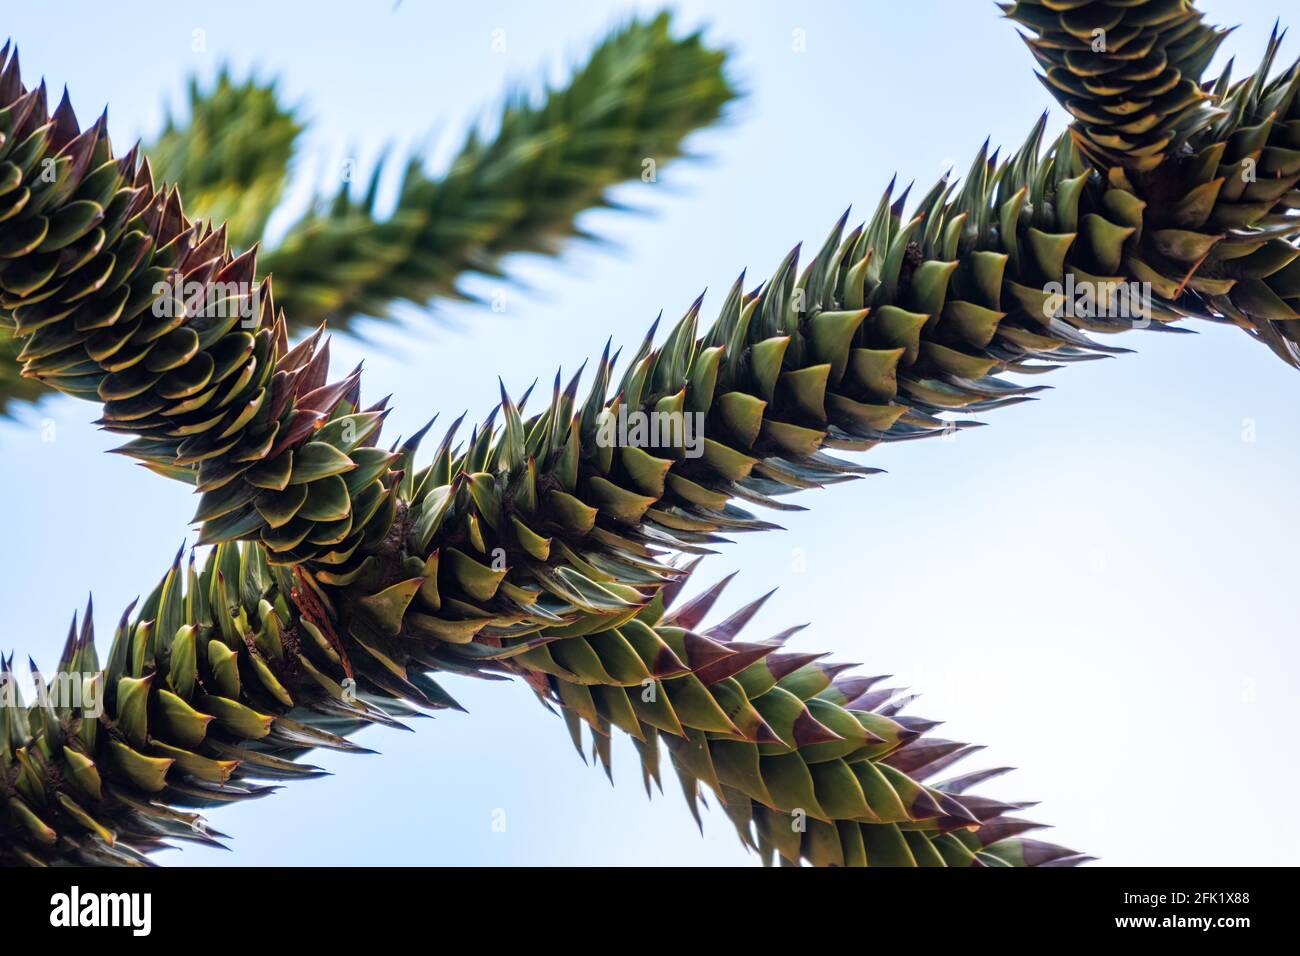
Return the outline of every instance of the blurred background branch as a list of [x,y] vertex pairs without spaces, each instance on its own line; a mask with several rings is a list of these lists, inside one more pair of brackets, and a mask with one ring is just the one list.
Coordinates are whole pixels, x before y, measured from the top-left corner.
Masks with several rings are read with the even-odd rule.
[[[260,259],[265,273],[275,275],[276,302],[284,307],[291,334],[326,322],[335,330],[350,330],[359,317],[391,318],[398,303],[424,307],[440,296],[466,298],[457,283],[468,272],[504,277],[501,258],[516,251],[555,255],[567,238],[590,238],[576,225],[576,216],[591,208],[615,208],[605,193],[618,182],[655,175],[658,165],[681,155],[686,136],[717,121],[736,94],[725,73],[726,53],[706,46],[698,33],[674,38],[669,13],[632,21],[603,39],[565,85],[536,96],[522,89],[508,93],[497,128],[489,135],[473,129],[444,175],[430,174],[421,155],[407,155],[394,210],[381,216],[375,207],[383,162],[360,184],[349,175],[333,196],[314,203]],[[189,216],[228,221],[232,245],[242,250],[264,240],[267,223],[287,190],[298,142],[306,125],[297,106],[282,103],[276,84],[253,75],[239,81],[224,67],[208,87],[191,78],[187,117],[169,116],[159,139],[145,147],[157,180],[181,185]],[[21,379],[10,330],[0,325],[0,417],[49,393],[39,382]]]

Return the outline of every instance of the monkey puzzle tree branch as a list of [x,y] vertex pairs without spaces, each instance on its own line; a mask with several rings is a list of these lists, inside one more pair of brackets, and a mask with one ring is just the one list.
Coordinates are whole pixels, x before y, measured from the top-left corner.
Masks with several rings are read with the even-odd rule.
[[662,739],[697,820],[704,788],[716,795],[744,842],[768,862],[885,866],[1071,866],[1089,858],[1023,835],[1042,826],[1013,815],[1023,807],[969,794],[968,790],[1007,767],[927,782],[978,747],[924,736],[937,723],[900,713],[909,701],[874,677],[846,675],[849,667],[781,648],[797,627],[759,643],[735,640],[763,598],[708,629],[699,626],[726,581],[665,615],[682,579],[632,614],[619,614],[581,634],[550,631],[531,638],[530,647],[549,650],[545,670],[500,646],[447,667],[435,638],[408,641],[404,665],[347,636],[355,678],[296,592],[317,586],[267,562],[261,546],[221,545],[198,571],[177,561],[134,616],[124,613],[105,663],[96,654],[91,607],[78,628],[75,618],[54,677],[33,673],[37,700],[24,706],[11,660],[0,661],[0,864],[138,865],[175,840],[220,846],[219,836],[194,810],[267,795],[280,783],[322,773],[300,758],[314,747],[366,753],[347,736],[371,724],[394,726],[421,707],[455,706],[429,675],[439,671],[524,676],[546,704],[560,708],[578,745],[583,721],[591,728],[593,752],[609,772],[613,729],[630,734],[639,751],[647,791],[659,781]]
[[1070,132],[1083,152],[1111,182],[1123,182],[1147,207],[1142,217],[1145,234],[1132,237],[1141,253],[1124,262],[1136,280],[1152,283],[1159,295],[1184,302],[1195,312],[1235,323],[1292,365],[1300,364],[1300,264],[1297,260],[1295,209],[1300,208],[1300,97],[1300,67],[1294,65],[1277,77],[1271,76],[1281,40],[1275,28],[1257,72],[1233,83],[1230,64],[1217,78],[1202,83],[1201,75],[1227,32],[1204,25],[1189,0],[1153,0],[1121,5],[1085,0],[1023,0],[1005,7],[1009,16],[1037,34],[1026,40],[1047,73],[1039,78],[1076,119]]
[[605,39],[564,87],[550,90],[538,101],[521,91],[510,96],[490,139],[473,130],[446,173],[435,178],[423,170],[417,157],[407,161],[394,212],[381,220],[375,210],[379,166],[361,195],[346,181],[332,203],[301,218],[266,258],[292,331],[313,328],[327,320],[333,328],[360,315],[385,317],[399,302],[422,307],[438,296],[461,295],[456,284],[465,273],[502,274],[501,257],[518,251],[555,255],[568,238],[584,235],[575,218],[585,210],[610,206],[605,193],[615,184],[644,176],[648,163],[658,166],[680,155],[687,135],[715,123],[735,94],[724,72],[726,53],[705,46],[698,32],[679,39],[672,35],[670,14],[662,13],[650,21],[634,20]]
[[1212,93],[1201,88],[1199,80],[1228,31],[1206,25],[1190,0],[1138,0],[1122,4],[1096,0],[1018,0],[1001,5],[1008,17],[1035,34],[1025,40],[1044,71],[1038,78],[1075,119],[1070,129],[1080,151],[1100,169],[1118,165],[1141,171],[1152,171],[1206,124]]

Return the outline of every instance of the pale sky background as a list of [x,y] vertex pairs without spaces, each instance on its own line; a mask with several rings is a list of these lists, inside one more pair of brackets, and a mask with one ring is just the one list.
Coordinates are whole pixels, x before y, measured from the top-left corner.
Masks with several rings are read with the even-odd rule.
[[[793,647],[832,650],[923,694],[914,711],[948,722],[939,734],[989,745],[961,768],[1011,764],[1022,769],[985,789],[992,796],[1043,801],[1029,815],[1057,826],[1048,837],[1116,864],[1293,864],[1300,823],[1281,808],[1300,782],[1295,756],[1296,594],[1300,377],[1236,330],[1206,326],[1198,337],[1133,333],[1123,342],[1140,353],[1054,373],[1044,400],[987,415],[991,428],[873,451],[866,459],[889,474],[803,495],[810,512],[779,517],[788,530],[743,538],[700,569],[704,581],[739,568],[728,609],[779,584],[752,636],[811,620]],[[574,249],[557,261],[515,257],[504,315],[470,305],[439,304],[458,331],[416,315],[406,331],[372,325],[373,343],[334,340],[337,370],[365,358],[367,395],[395,394],[388,434],[410,433],[434,411],[481,416],[495,403],[498,373],[514,391],[597,354],[607,335],[633,346],[659,310],[679,316],[705,285],[712,314],[741,267],[763,277],[797,240],[818,244],[846,205],[867,216],[893,172],[927,186],[951,163],[963,171],[984,137],[1014,149],[1050,99],[1031,74],[1031,58],[993,4],[942,0],[810,2],[680,2],[679,26],[707,25],[709,37],[734,49],[733,77],[750,92],[727,125],[691,140],[707,162],[661,167],[658,184],[632,184],[616,194],[651,215],[588,214],[581,224],[618,242],[619,250]],[[359,155],[363,169],[386,143],[436,142],[435,164],[510,83],[561,77],[608,27],[651,3],[222,2],[21,4],[5,1],[2,30],[20,43],[26,75],[68,85],[83,121],[111,103],[110,130],[120,147],[161,127],[164,101],[181,104],[188,73],[210,74],[222,60],[276,75],[313,118],[284,224],[318,186],[332,191],[342,159]],[[160,858],[167,864],[729,864],[750,861],[722,813],[708,814],[702,840],[669,774],[664,795],[647,804],[632,747],[615,746],[615,788],[575,756],[564,728],[523,686],[446,679],[470,712],[418,722],[416,734],[374,729],[361,738],[382,756],[320,755],[335,777],[294,785],[266,800],[209,812],[212,824],[232,837],[233,854],[189,848]],[[0,584],[0,646],[52,664],[72,613],[94,591],[103,648],[125,602],[154,585],[184,535],[195,504],[189,492],[103,452],[118,442],[92,428],[93,406],[62,398],[0,426],[7,542]],[[1243,24],[1222,50],[1253,66],[1282,3],[1205,0],[1212,21]],[[192,30],[206,29],[207,53],[191,51]],[[506,30],[507,52],[491,52],[492,30]],[[807,52],[792,52],[794,30],[805,30]],[[1051,132],[1065,124],[1052,106]]]

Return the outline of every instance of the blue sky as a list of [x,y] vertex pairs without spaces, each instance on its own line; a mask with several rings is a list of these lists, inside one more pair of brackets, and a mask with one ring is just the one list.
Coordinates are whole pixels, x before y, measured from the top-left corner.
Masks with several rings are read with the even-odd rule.
[[[968,764],[1020,766],[987,793],[1042,802],[1032,816],[1057,825],[1050,837],[1116,864],[1274,864],[1293,861],[1300,825],[1277,802],[1300,783],[1294,760],[1295,572],[1300,424],[1292,413],[1300,379],[1237,331],[1209,326],[1197,337],[1133,333],[1137,354],[1054,373],[1044,399],[986,416],[991,428],[871,452],[869,461],[889,474],[804,495],[810,512],[780,517],[787,530],[743,539],[703,566],[700,583],[741,568],[728,596],[733,606],[778,585],[754,633],[811,620],[796,647],[831,650],[922,694],[916,712],[948,721],[940,733],[989,745]],[[582,224],[615,242],[615,249],[574,248],[559,260],[511,259],[512,284],[475,280],[479,293],[506,292],[504,312],[445,302],[437,307],[453,330],[413,313],[405,330],[369,325],[370,343],[334,340],[337,369],[365,358],[368,395],[395,394],[390,433],[410,433],[433,413],[482,415],[496,402],[497,374],[515,391],[596,354],[608,335],[630,345],[661,310],[678,316],[707,285],[706,314],[743,267],[762,277],[796,241],[818,242],[847,205],[866,216],[892,174],[927,185],[951,164],[963,171],[984,137],[1014,148],[1045,108],[1054,132],[1065,120],[1032,76],[1029,56],[992,3],[699,2],[677,4],[679,26],[707,25],[709,38],[735,50],[733,75],[749,93],[725,125],[690,141],[704,161],[661,167],[657,184],[633,183],[616,194],[644,214],[589,213]],[[222,61],[276,75],[312,118],[290,199],[271,227],[283,227],[317,189],[332,191],[345,158],[367,166],[386,145],[424,144],[443,162],[469,124],[491,113],[506,86],[559,78],[612,25],[653,3],[253,3],[232,1],[127,7],[101,3],[7,4],[3,29],[19,43],[26,72],[69,87],[83,119],[110,103],[110,131],[120,146],[160,128],[164,103],[181,104],[188,73],[210,74]],[[749,861],[722,814],[708,814],[701,839],[673,783],[647,804],[631,746],[615,746],[615,787],[575,756],[564,729],[522,685],[447,681],[470,711],[419,722],[415,734],[373,729],[362,740],[382,756],[321,756],[335,776],[291,787],[269,799],[209,814],[236,852],[187,849],[163,859],[178,864],[724,864]],[[188,529],[191,495],[105,451],[116,443],[90,425],[95,409],[71,400],[53,400],[0,426],[7,539],[0,583],[1,645],[51,663],[73,612],[93,588],[103,642],[123,605],[155,582]],[[1278,3],[1212,0],[1200,5],[1218,23],[1242,23],[1221,55],[1257,63]],[[506,51],[492,52],[493,30],[505,30]]]

